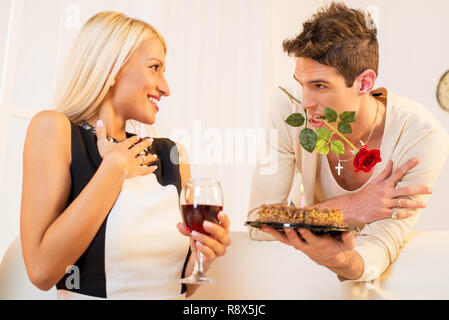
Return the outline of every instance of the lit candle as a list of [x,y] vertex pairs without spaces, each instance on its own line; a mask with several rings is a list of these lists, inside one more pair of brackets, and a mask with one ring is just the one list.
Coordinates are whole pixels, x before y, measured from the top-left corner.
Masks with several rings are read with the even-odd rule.
[[300,207],[303,208],[304,206],[304,201],[305,203],[304,196],[304,189],[303,184],[301,184],[300,189]]

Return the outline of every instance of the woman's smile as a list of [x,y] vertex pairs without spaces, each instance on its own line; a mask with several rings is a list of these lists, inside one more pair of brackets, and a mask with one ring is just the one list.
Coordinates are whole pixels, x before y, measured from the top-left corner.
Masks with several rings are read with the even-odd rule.
[[159,111],[159,106],[158,108],[157,101],[158,101],[160,100],[160,96],[150,95],[148,95],[148,98],[150,102],[154,107],[156,110],[156,112]]

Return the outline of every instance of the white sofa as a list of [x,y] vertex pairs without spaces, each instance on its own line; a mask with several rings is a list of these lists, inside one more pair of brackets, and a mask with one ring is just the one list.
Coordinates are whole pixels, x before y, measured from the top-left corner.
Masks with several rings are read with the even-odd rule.
[[[311,262],[305,255],[277,242],[265,242],[251,241],[246,232],[235,232],[231,233],[232,243],[226,256],[218,259],[207,275],[219,281],[216,285],[202,287],[189,299],[343,299],[449,299],[449,245],[449,230],[447,231],[414,232],[397,259],[385,272],[380,279],[367,283],[340,283],[332,272]],[[7,251],[0,266],[0,299],[56,299],[56,292],[54,288],[47,292],[39,290],[29,282],[24,266],[20,246],[20,241],[16,238]]]
[[50,300],[57,299],[56,289],[54,287],[49,291],[43,291],[34,286],[30,281],[26,272],[21,249],[20,239],[17,237],[11,244],[7,250],[0,264],[0,300],[12,299],[17,300],[29,299],[44,300]]

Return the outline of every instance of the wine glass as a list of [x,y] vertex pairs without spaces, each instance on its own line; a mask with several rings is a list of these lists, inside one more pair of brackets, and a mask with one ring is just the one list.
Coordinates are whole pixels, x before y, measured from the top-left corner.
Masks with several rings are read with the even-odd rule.
[[[223,209],[223,196],[221,186],[218,181],[211,179],[189,179],[185,184],[181,192],[180,199],[180,204],[182,213],[183,221],[190,233],[193,230],[203,234],[210,235],[204,230],[203,225],[204,219],[215,223],[219,223],[217,215]],[[212,284],[217,282],[206,276],[203,267],[203,254],[197,250],[195,267],[191,275],[187,278],[180,279],[182,283],[197,284]]]

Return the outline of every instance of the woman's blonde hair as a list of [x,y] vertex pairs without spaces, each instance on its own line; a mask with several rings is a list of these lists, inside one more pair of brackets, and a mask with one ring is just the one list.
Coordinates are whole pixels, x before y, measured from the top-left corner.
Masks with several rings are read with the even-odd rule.
[[57,110],[64,114],[72,121],[77,124],[95,115],[98,111],[100,105],[110,88],[114,84],[116,75],[138,47],[146,40],[156,37],[160,40],[166,53],[166,45],[162,36],[156,29],[146,22],[129,17],[119,12],[105,11],[95,15],[88,20],[81,30],[75,42],[61,75],[54,102]]

